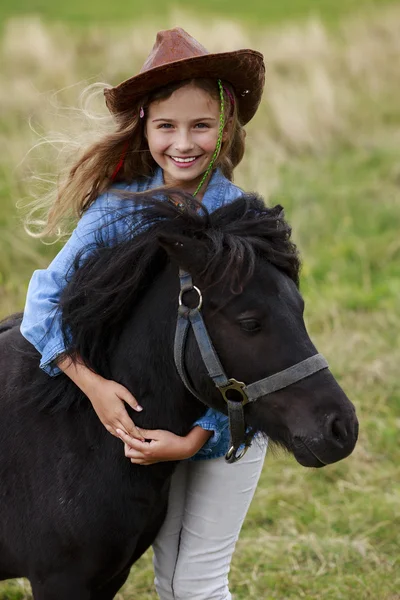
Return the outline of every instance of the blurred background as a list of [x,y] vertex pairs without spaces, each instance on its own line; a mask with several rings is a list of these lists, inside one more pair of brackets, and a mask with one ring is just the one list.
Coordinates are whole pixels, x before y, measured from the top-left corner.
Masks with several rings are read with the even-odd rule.
[[[24,233],[22,206],[54,180],[63,157],[61,140],[80,135],[79,97],[86,85],[98,81],[116,84],[137,72],[151,48],[158,30],[180,25],[213,52],[248,47],[262,51],[267,65],[267,85],[260,110],[248,127],[246,157],[237,170],[235,181],[247,190],[261,193],[268,204],[282,203],[303,257],[302,292],[306,301],[306,319],[313,338],[356,407],[360,421],[360,438],[355,453],[344,462],[318,470],[307,470],[280,453],[270,453],[235,555],[230,578],[235,600],[305,599],[344,600],[353,599],[400,600],[400,452],[399,445],[400,405],[399,367],[400,363],[400,1],[357,0],[203,0],[198,3],[126,0],[72,0],[60,3],[48,0],[1,0],[0,17],[0,317],[22,309],[30,275],[35,268],[44,268],[60,246],[43,244]],[[118,600],[155,600],[150,551],[136,565]],[[29,586],[24,579],[0,584],[0,600],[31,599]]]

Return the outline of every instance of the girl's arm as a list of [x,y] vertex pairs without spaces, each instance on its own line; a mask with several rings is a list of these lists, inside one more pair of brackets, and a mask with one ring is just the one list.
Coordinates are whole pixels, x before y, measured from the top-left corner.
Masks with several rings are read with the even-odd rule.
[[57,375],[63,370],[89,398],[103,425],[114,435],[117,427],[134,436],[142,439],[125,408],[124,401],[138,411],[138,403],[129,391],[119,384],[105,379],[91,371],[78,361],[74,362],[64,356],[66,350],[62,333],[61,320],[58,304],[76,256],[85,250],[82,260],[96,244],[99,230],[108,241],[116,241],[126,235],[127,231],[124,219],[117,220],[119,206],[118,199],[113,198],[106,193],[99,197],[83,215],[70,238],[47,269],[35,271],[29,285],[21,331],[22,335],[36,348],[41,355],[40,367],[51,376]]
[[118,233],[115,221],[115,207],[114,214],[107,193],[98,198],[84,214],[69,239],[47,268],[35,271],[29,284],[23,318],[21,326],[21,333],[38,351],[41,355],[40,367],[51,376],[59,374],[60,370],[56,362],[57,357],[65,351],[65,346],[61,328],[61,316],[58,308],[61,295],[67,283],[73,268],[75,257],[85,250],[82,260],[89,254],[91,249],[95,247],[99,232],[111,240],[117,238]]
[[142,429],[138,429],[139,433],[148,441],[141,441],[125,434],[122,430],[118,430],[117,433],[125,445],[125,456],[129,458],[132,463],[142,465],[150,465],[159,462],[182,460],[189,458],[196,454],[212,435],[212,431],[207,431],[196,425],[186,436],[179,436],[168,431],[162,430],[154,430],[150,431]]

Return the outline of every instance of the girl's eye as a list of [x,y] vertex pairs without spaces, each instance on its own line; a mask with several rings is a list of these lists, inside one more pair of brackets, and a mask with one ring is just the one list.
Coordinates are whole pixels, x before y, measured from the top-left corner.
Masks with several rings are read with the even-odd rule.
[[261,330],[261,322],[256,319],[247,319],[240,321],[240,325],[241,329],[247,332],[253,333],[257,332]]
[[[173,124],[169,123],[162,123],[158,125],[159,130],[160,129],[169,129],[173,128]],[[195,128],[204,129],[209,128],[209,125],[205,123],[199,123],[195,125]]]

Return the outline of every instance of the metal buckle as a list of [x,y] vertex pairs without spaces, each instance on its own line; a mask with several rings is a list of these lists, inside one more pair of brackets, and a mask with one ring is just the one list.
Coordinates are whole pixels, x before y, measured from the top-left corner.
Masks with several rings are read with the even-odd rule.
[[[202,306],[203,300],[201,292],[196,286],[192,285],[191,287],[183,288],[180,290],[178,300],[179,307],[184,306],[189,310],[200,310]],[[183,295],[188,292],[192,291],[192,289],[196,291],[199,297],[199,299],[197,307],[195,307],[191,308],[183,304]]]
[[[229,383],[225,386],[220,386],[219,389],[223,397],[226,402],[229,400],[235,402],[240,402],[243,406],[249,402],[249,399],[245,390],[246,385],[244,383],[232,378],[233,379],[229,379]],[[228,398],[226,393],[231,390],[238,392],[241,396],[242,400],[236,400],[232,398]]]

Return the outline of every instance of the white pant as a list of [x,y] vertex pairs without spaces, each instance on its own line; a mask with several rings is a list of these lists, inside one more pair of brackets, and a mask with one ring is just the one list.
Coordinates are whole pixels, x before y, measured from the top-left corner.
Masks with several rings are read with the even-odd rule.
[[226,463],[224,457],[199,461],[187,461],[180,463],[172,479],[167,517],[153,545],[154,553],[155,583],[160,600],[231,600],[228,584],[228,576],[232,555],[245,517],[254,494],[260,475],[266,451],[266,443],[262,441],[255,441],[246,454],[239,462],[231,465]]

